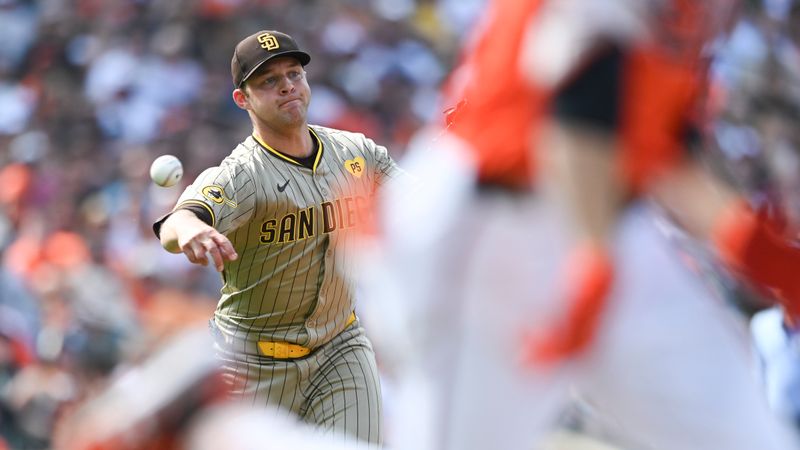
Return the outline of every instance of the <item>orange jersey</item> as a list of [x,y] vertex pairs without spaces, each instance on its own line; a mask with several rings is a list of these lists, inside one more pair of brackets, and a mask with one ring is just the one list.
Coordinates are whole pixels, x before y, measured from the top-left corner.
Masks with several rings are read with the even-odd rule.
[[[481,179],[510,186],[530,185],[535,169],[530,144],[549,111],[550,102],[558,89],[537,85],[525,77],[521,61],[526,34],[548,0],[496,0],[491,3],[481,30],[472,46],[467,47],[463,61],[453,74],[445,92],[450,104],[459,106],[449,119],[451,132],[470,144],[477,160]],[[623,68],[618,134],[622,143],[619,159],[622,172],[633,189],[639,189],[655,172],[681,159],[686,128],[703,92],[705,81],[701,50],[719,29],[709,25],[712,7],[692,0],[654,1],[647,18],[659,26],[649,28],[650,34],[624,43],[626,56]]]
[[471,144],[477,158],[481,178],[519,186],[529,183],[532,167],[529,155],[529,138],[534,127],[545,112],[544,92],[528,84],[519,68],[524,35],[531,16],[539,7],[541,1],[500,0],[491,2],[484,18],[481,33],[473,45],[466,48],[465,58],[452,75],[445,92],[448,104],[454,105],[461,102],[450,121],[449,131]]
[[691,127],[701,128],[701,109],[706,99],[708,58],[703,53],[707,45],[727,27],[734,11],[734,2],[726,0],[707,1],[685,0],[671,0],[653,13],[653,36],[636,43],[632,46],[625,68],[620,135],[622,146],[619,162],[622,173],[631,189],[641,191],[660,171],[673,165],[684,157],[687,133]]

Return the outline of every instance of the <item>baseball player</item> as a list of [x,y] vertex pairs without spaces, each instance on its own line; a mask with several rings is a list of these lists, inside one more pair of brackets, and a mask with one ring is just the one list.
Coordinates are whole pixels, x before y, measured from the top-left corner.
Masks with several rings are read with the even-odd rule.
[[704,91],[707,43],[727,26],[728,2],[596,0],[493,0],[446,92],[448,103],[456,106],[442,123],[410,151],[403,167],[418,176],[424,188],[391,190],[386,213],[388,252],[400,299],[411,305],[416,344],[410,358],[427,374],[427,381],[415,381],[433,397],[425,449],[535,449],[556,419],[572,387],[601,414],[625,449],[793,449],[797,444],[767,406],[754,372],[746,327],[687,266],[685,246],[698,247],[697,237],[716,244],[720,258],[742,278],[772,289],[787,308],[795,311],[800,297],[796,275],[800,253],[775,234],[770,222],[755,214],[731,191],[705,174],[685,151],[691,116]]
[[278,31],[259,31],[238,42],[231,63],[234,102],[249,114],[254,130],[219,166],[206,169],[183,193],[173,211],[153,226],[166,250],[184,254],[192,263],[215,265],[225,281],[212,323],[226,375],[234,387],[234,394],[248,402],[285,408],[317,427],[377,444],[381,442],[381,395],[373,350],[354,312],[354,280],[350,268],[353,240],[360,225],[369,222],[371,199],[376,189],[400,172],[385,148],[362,135],[308,124],[306,115],[311,94],[304,69],[311,59],[290,36]]

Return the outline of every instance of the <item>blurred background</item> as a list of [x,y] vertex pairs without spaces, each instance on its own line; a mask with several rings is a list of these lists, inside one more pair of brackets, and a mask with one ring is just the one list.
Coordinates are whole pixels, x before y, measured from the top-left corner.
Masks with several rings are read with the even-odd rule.
[[[289,32],[313,58],[307,69],[312,90],[311,123],[366,133],[400,159],[412,135],[427,121],[437,119],[447,105],[438,104],[438,89],[454,63],[459,46],[480,15],[483,0],[0,0],[0,448],[51,449],[54,428],[70,405],[102,389],[113,375],[141,360],[182,327],[205,323],[215,306],[221,283],[216,271],[191,266],[183,257],[163,251],[151,231],[152,222],[171,208],[181,191],[203,168],[217,164],[250,130],[249,119],[231,100],[230,57],[237,41],[262,28]],[[709,122],[710,153],[755,199],[779,197],[796,223],[800,223],[800,22],[800,6],[793,0],[746,1],[743,15],[728,39],[720,42],[714,68],[714,120]],[[174,154],[184,162],[185,175],[177,187],[159,189],[147,177],[151,160],[162,154]],[[748,315],[760,309],[760,303],[745,301]]]

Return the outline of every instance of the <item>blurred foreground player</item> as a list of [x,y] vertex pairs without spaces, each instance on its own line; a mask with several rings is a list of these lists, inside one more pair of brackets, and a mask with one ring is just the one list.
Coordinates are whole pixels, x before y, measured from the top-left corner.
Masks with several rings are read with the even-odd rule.
[[207,349],[213,343],[205,327],[187,329],[173,336],[146,358],[122,370],[109,386],[90,397],[67,414],[56,432],[55,448],[66,450],[205,450],[210,449],[245,450],[251,449],[278,450],[353,450],[366,448],[356,443],[343,443],[340,437],[335,439],[273,407],[246,405],[230,399],[219,362]]
[[66,450],[140,450],[183,449],[188,427],[205,409],[224,402],[227,397],[227,388],[222,379],[219,364],[213,353],[207,350],[213,343],[205,327],[194,327],[175,335],[143,360],[125,368],[104,388],[67,412],[55,430],[54,447]]
[[792,315],[800,300],[800,286],[795,276],[800,256],[773,228],[767,217],[755,214],[738,195],[703,171],[686,149],[706,89],[707,46],[726,28],[735,7],[730,2],[657,1],[499,0],[490,3],[484,22],[445,92],[453,109],[442,126],[423,137],[404,163],[423,183],[395,191],[386,202],[387,243],[397,302],[405,300],[416,340],[406,358],[427,374],[413,379],[432,396],[426,449],[532,449],[554,422],[571,386],[601,414],[627,449],[797,449],[794,438],[769,410],[756,378],[746,327],[685,263],[708,243],[715,244],[716,254],[734,273],[773,294]]

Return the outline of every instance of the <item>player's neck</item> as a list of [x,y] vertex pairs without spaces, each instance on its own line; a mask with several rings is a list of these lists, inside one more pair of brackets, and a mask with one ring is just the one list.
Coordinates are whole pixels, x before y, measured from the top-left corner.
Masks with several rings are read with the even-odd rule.
[[262,142],[277,151],[286,155],[301,158],[309,156],[313,151],[314,147],[307,123],[302,126],[295,127],[290,130],[277,130],[261,127],[256,127],[253,131],[254,136]]

